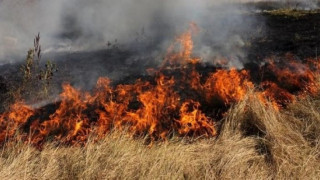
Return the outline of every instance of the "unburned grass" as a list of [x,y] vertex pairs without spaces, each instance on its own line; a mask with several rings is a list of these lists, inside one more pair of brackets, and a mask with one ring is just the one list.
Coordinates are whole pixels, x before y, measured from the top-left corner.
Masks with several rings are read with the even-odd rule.
[[40,151],[29,145],[17,142],[8,144],[1,149],[0,160],[0,179],[193,179],[197,178],[204,179],[285,179],[289,178],[310,179],[320,179],[320,125],[319,100],[310,98],[300,100],[280,112],[262,104],[253,95],[248,95],[246,99],[237,104],[229,110],[228,114],[222,122],[219,136],[209,139],[200,139],[191,141],[186,138],[174,138],[164,142],[157,142],[151,146],[146,146],[143,138],[134,139],[122,132],[113,132],[106,136],[104,140],[97,142],[90,141],[83,147],[71,146],[73,147],[60,146],[50,142]]

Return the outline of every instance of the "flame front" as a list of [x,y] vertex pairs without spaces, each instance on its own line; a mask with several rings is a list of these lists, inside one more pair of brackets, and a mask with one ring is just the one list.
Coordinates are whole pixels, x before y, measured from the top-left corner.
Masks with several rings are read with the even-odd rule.
[[[33,109],[21,102],[14,103],[9,111],[0,115],[0,142],[4,143],[8,138],[18,138],[28,142],[31,138],[31,143],[40,147],[48,140],[53,140],[67,144],[84,144],[91,133],[96,134],[98,138],[102,138],[113,129],[126,130],[133,136],[148,135],[152,140],[165,139],[174,134],[181,136],[197,136],[212,137],[218,133],[216,129],[214,109],[223,109],[221,115],[225,114],[227,107],[242,100],[250,90],[257,95],[264,104],[271,103],[275,109],[280,110],[289,103],[295,102],[296,97],[308,94],[315,95],[319,90],[317,81],[319,61],[311,60],[306,63],[299,62],[291,58],[281,66],[274,60],[268,60],[266,65],[260,69],[270,74],[259,82],[255,82],[251,79],[249,70],[225,69],[219,69],[207,74],[202,74],[196,69],[200,62],[200,58],[192,57],[193,42],[191,37],[199,30],[195,24],[191,24],[189,30],[178,37],[171,47],[160,69],[155,71],[155,77],[154,81],[137,80],[134,84],[122,84],[111,87],[109,78],[99,78],[95,89],[91,92],[82,92],[67,84],[63,84],[63,91],[60,95],[61,100],[51,107],[52,111]],[[179,76],[167,75],[162,70],[178,71]],[[174,49],[177,45],[181,48],[177,53]]]

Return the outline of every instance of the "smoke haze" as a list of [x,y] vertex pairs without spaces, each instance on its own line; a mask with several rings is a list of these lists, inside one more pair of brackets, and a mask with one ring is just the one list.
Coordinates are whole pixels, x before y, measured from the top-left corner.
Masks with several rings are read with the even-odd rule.
[[[57,0],[53,1],[43,0],[1,0],[0,5],[0,64],[13,62],[25,55],[27,50],[32,46],[34,36],[39,32],[41,33],[41,42],[44,53],[60,51],[70,52],[77,51],[88,51],[105,48],[108,41],[117,41],[129,48],[138,49],[146,49],[144,47],[152,47],[152,51],[163,52],[178,34],[186,30],[190,22],[195,22],[200,28],[199,34],[194,37],[195,45],[194,53],[201,56],[204,61],[212,62],[215,57],[226,57],[230,60],[229,65],[241,68],[243,63],[246,59],[246,49],[251,38],[263,35],[263,27],[257,26],[258,19],[248,15],[245,5],[233,2],[248,2],[247,0],[241,1],[179,0],[174,1],[170,0],[94,0],[90,1],[80,0]],[[300,1],[299,5],[314,8],[317,1]]]

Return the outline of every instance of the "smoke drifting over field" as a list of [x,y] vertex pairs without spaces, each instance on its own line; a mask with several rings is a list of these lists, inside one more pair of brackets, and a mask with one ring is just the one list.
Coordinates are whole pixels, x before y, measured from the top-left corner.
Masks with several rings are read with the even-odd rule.
[[36,0],[4,0],[0,2],[0,39],[3,43],[0,46],[0,58],[2,62],[9,61],[13,61],[12,54],[25,54],[28,48],[32,46],[32,42],[34,35],[40,32],[42,37],[43,52],[56,51],[74,51],[89,50],[105,48],[108,41],[113,41],[117,39],[118,43],[128,45],[129,47],[154,46],[154,51],[165,50],[174,37],[184,31],[190,22],[194,22],[198,25],[200,30],[197,36],[194,37],[195,43],[195,53],[200,55],[207,61],[212,61],[213,56],[229,56],[234,66],[242,66],[239,60],[243,60],[246,54],[244,49],[248,40],[261,32],[256,33],[259,28],[255,27],[256,20],[244,14],[245,6],[234,3],[225,3],[225,1],[214,1],[204,0],[200,1],[186,0],[179,0],[175,1],[165,0],[158,0],[154,1],[144,0],[95,0],[91,1],[79,0],[71,0],[67,1],[59,0],[54,1]]

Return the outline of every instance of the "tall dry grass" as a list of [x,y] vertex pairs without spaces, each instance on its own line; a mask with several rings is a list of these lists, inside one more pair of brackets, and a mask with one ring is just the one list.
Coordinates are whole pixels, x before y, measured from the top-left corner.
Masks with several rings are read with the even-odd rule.
[[31,146],[17,142],[8,142],[7,146],[2,148],[0,152],[0,179],[320,179],[320,98],[306,98],[296,102],[280,112],[262,104],[252,95],[248,95],[245,99],[230,109],[228,114],[222,122],[220,133],[216,138],[204,139],[173,138],[165,142],[157,142],[151,147],[146,146],[143,138],[133,139],[120,132],[113,132],[103,140],[95,143],[89,141],[85,147],[68,147],[58,146],[53,143],[47,144],[41,152]]

